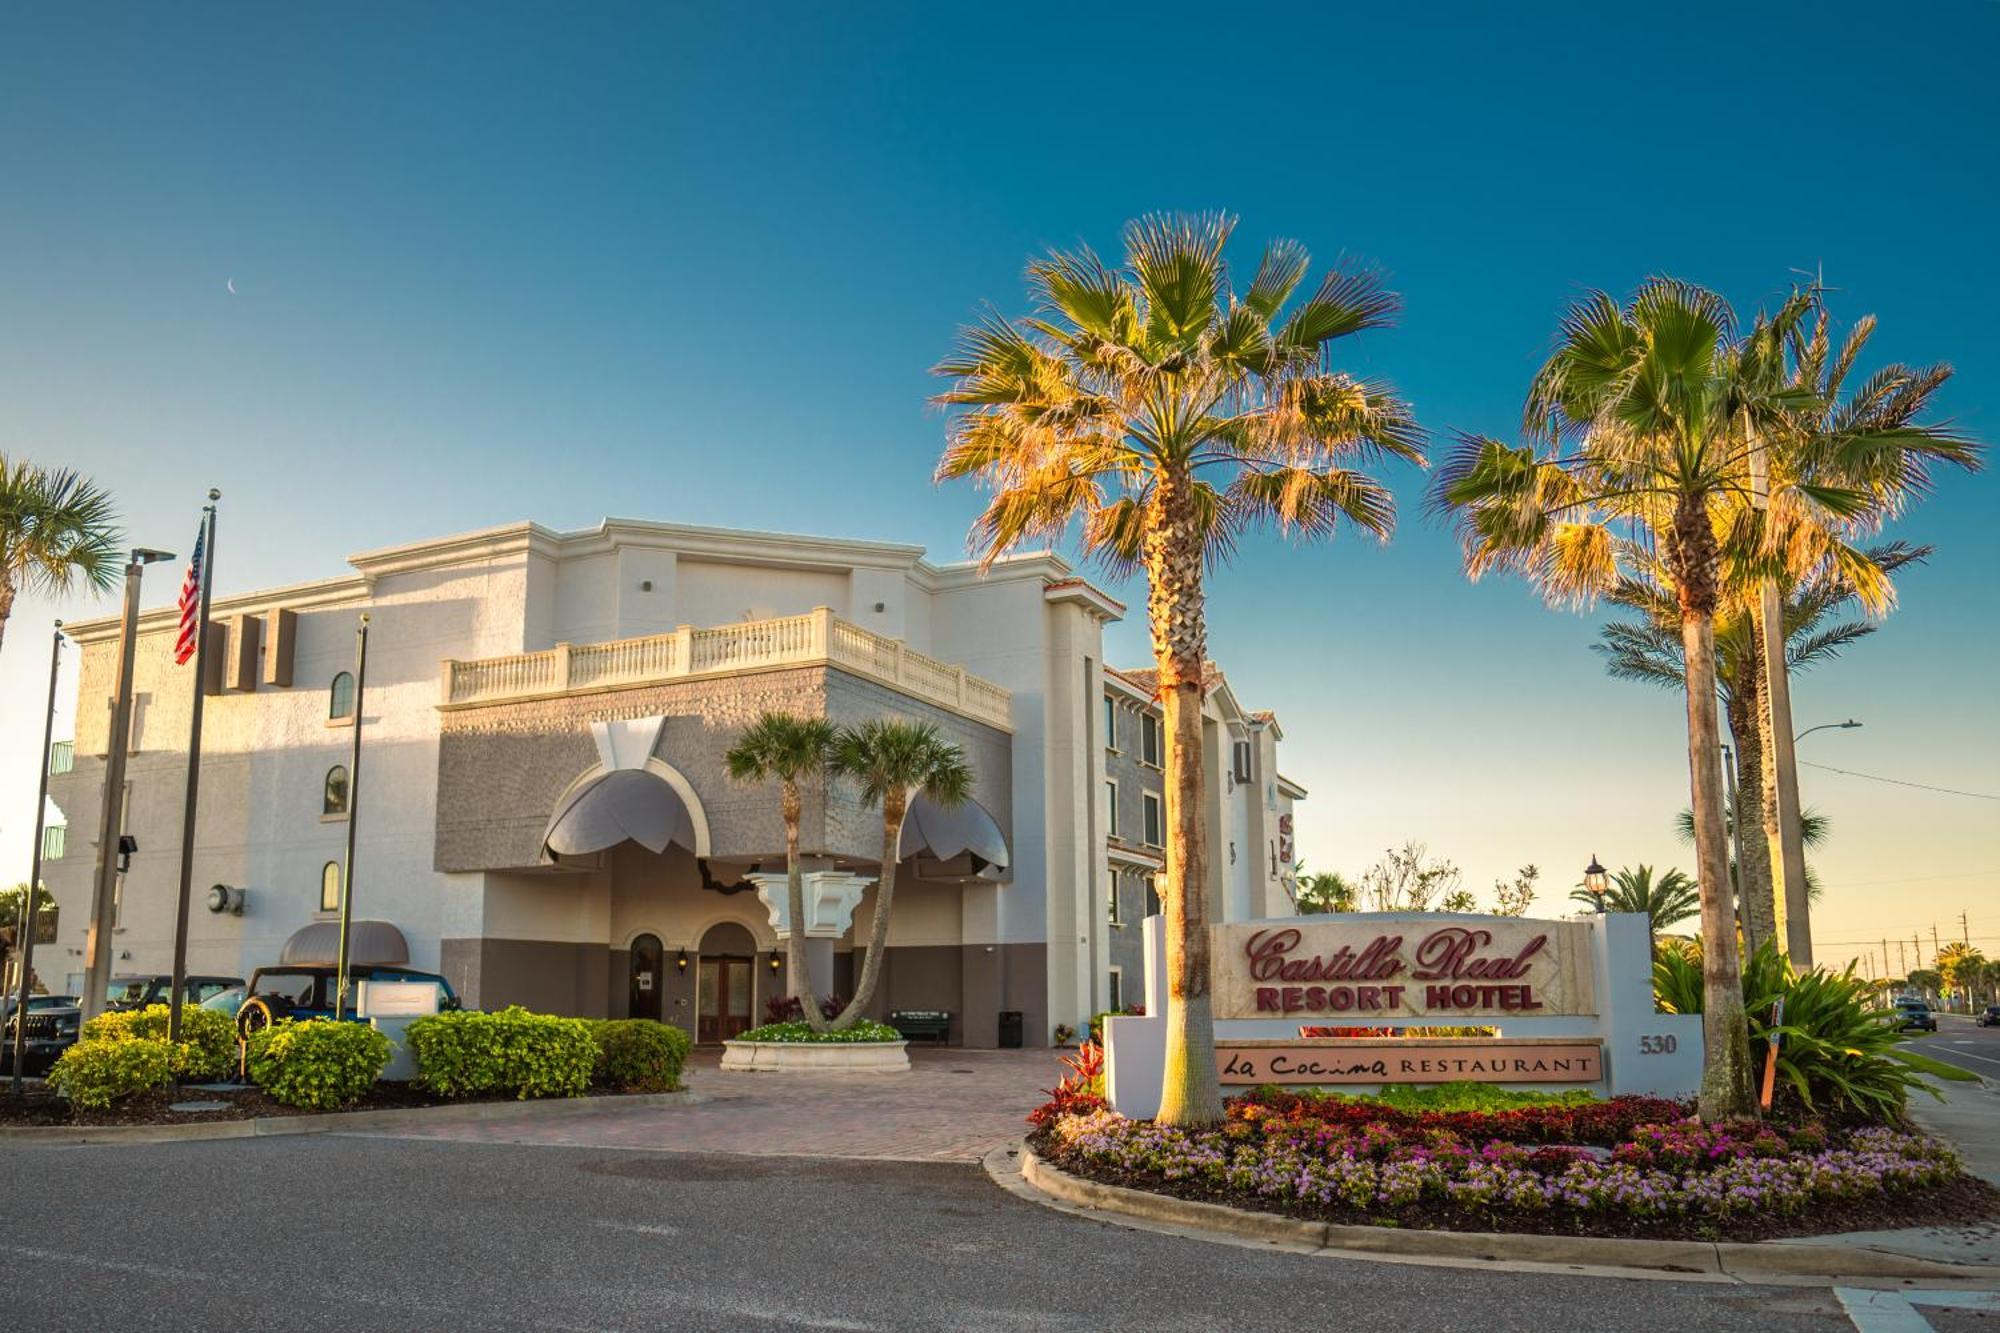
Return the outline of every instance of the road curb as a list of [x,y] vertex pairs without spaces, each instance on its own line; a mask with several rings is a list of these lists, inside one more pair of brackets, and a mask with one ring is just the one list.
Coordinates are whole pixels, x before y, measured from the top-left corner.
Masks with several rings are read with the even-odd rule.
[[1024,1145],[1015,1149],[1020,1177],[1036,1194],[1082,1208],[1202,1231],[1221,1239],[1285,1245],[1358,1257],[1528,1263],[1625,1270],[1632,1276],[1722,1277],[1750,1281],[1773,1278],[1831,1284],[1857,1279],[1913,1278],[2000,1283],[2000,1267],[1943,1263],[1872,1249],[1832,1244],[1709,1242],[1409,1230],[1315,1222],[1100,1183],[1072,1175],[1049,1164]]
[[690,1105],[709,1100],[705,1095],[686,1090],[652,1094],[611,1094],[582,1098],[476,1102],[429,1107],[395,1108],[163,1125],[105,1126],[32,1126],[0,1127],[0,1144],[84,1145],[89,1144],[136,1144],[273,1137],[470,1123],[525,1115],[535,1119],[558,1119],[661,1106]]

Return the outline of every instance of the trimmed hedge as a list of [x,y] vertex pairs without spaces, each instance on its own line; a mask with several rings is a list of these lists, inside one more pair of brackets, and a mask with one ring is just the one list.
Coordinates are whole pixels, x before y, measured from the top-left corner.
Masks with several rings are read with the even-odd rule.
[[162,1037],[100,1038],[78,1041],[62,1053],[47,1075],[48,1082],[80,1109],[103,1110],[120,1099],[168,1085],[173,1077],[174,1050]]
[[533,1013],[516,1005],[494,1013],[459,1011],[424,1017],[410,1023],[404,1035],[418,1070],[418,1082],[446,1097],[472,1097],[510,1094],[518,1098],[571,1097],[587,1093],[600,1051],[588,1020]]
[[[190,1004],[182,1007],[181,1042],[173,1055],[173,1074],[197,1081],[213,1081],[231,1076],[237,1063],[237,1036],[234,1022],[229,1015]],[[100,1014],[82,1025],[81,1040],[124,1041],[138,1039],[166,1040],[171,1012],[166,1004],[155,1004],[140,1010],[113,1011]]]
[[314,1018],[306,1021],[284,1020],[253,1035],[247,1052],[250,1077],[272,1098],[286,1104],[314,1110],[334,1110],[367,1094],[392,1056],[392,1044],[387,1036],[367,1024]]
[[680,1088],[680,1076],[692,1043],[690,1035],[679,1027],[647,1019],[591,1020],[591,1033],[599,1048],[591,1079],[594,1085],[629,1092],[667,1092]]

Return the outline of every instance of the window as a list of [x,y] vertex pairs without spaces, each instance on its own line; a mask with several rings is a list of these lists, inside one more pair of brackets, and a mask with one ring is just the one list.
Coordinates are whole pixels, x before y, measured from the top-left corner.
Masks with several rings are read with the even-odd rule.
[[1117,722],[1119,710],[1115,700],[1107,695],[1104,699],[1104,734],[1105,748],[1112,752],[1118,752],[1117,735]]
[[349,770],[343,765],[334,765],[325,776],[322,816],[345,816],[349,809]]
[[55,824],[44,827],[42,855],[45,862],[61,859],[66,848],[66,825]]
[[1158,718],[1150,714],[1144,714],[1141,718],[1141,761],[1156,768],[1162,766],[1160,722]]
[[1236,782],[1247,783],[1252,780],[1252,744],[1246,740],[1238,740],[1233,744],[1233,776]]
[[355,697],[354,678],[351,673],[342,671],[333,678],[329,692],[328,721],[351,720],[355,709]]
[[1106,828],[1109,835],[1114,837],[1119,834],[1118,808],[1118,784],[1113,780],[1107,780],[1104,785],[1107,803],[1107,817]]
[[1149,792],[1144,794],[1144,843],[1150,847],[1163,847],[1162,803],[1159,795]]
[[1157,876],[1149,875],[1144,878],[1146,897],[1146,913],[1150,916],[1160,915],[1162,911],[1162,906],[1157,890]]
[[1108,972],[1108,1010],[1121,1012],[1124,1007],[1122,993],[1122,969],[1113,965]]
[[334,861],[329,861],[323,866],[321,880],[319,910],[323,912],[337,912],[340,907],[342,883],[342,876],[340,864]]
[[1107,921],[1114,926],[1122,924],[1122,918],[1120,902],[1120,887],[1122,876],[1119,871],[1113,870],[1108,874],[1109,888]]

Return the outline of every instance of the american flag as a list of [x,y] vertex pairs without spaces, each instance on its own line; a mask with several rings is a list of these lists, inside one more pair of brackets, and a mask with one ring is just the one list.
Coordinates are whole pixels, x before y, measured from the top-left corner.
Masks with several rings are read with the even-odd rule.
[[205,529],[205,524],[198,532],[194,550],[185,575],[179,601],[180,619],[175,654],[175,664],[185,664],[194,656],[200,631]]

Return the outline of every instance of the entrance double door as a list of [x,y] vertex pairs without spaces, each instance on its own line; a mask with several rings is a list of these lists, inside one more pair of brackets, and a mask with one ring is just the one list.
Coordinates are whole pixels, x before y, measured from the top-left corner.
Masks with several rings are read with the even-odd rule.
[[698,966],[697,1003],[697,1040],[702,1043],[718,1043],[738,1036],[751,1028],[754,985],[753,959],[740,957],[702,957]]

